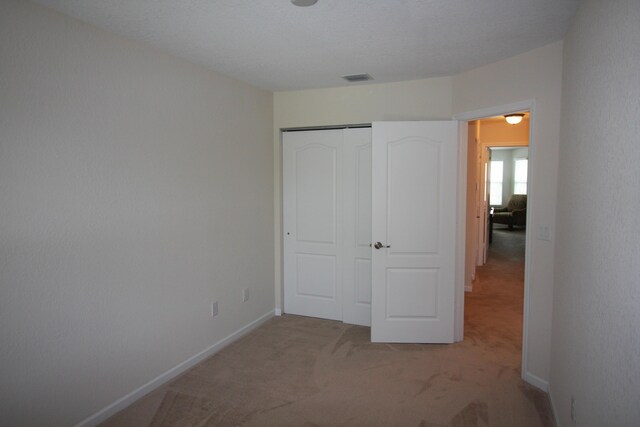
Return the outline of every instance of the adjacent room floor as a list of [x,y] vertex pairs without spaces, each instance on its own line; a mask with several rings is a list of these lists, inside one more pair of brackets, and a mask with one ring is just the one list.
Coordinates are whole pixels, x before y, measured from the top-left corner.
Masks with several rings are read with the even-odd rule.
[[134,404],[105,422],[105,426],[366,426],[554,426],[546,395],[520,380],[523,278],[524,231],[496,231],[488,264],[479,270],[473,293],[466,295],[465,341],[452,345],[375,344],[369,343],[369,328],[318,319],[286,315],[272,319],[258,329]]

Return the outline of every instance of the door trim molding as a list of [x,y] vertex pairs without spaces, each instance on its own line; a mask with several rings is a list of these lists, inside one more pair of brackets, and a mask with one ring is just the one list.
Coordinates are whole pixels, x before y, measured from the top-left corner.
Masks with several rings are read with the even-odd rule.
[[[459,342],[463,340],[464,334],[464,295],[466,290],[465,283],[465,277],[466,263],[465,259],[466,247],[466,196],[467,174],[468,136],[468,121],[464,120],[459,120],[458,125],[458,149],[457,198],[456,227],[455,277],[454,325],[454,342]],[[459,119],[454,116],[455,121]]]
[[[530,111],[529,142],[529,165],[537,165],[536,154],[537,142],[534,130],[537,129],[537,122],[536,103],[534,98],[522,101],[474,110],[454,115],[452,119],[460,121],[461,136],[464,127],[464,141],[460,138],[459,157],[459,177],[465,184],[459,184],[458,205],[457,217],[458,221],[457,234],[456,284],[457,288],[455,309],[456,325],[456,341],[462,341],[464,334],[464,277],[465,261],[464,256],[465,238],[466,190],[467,146],[466,131],[468,122],[489,117],[523,111]],[[527,210],[526,229],[523,319],[521,378],[536,387],[544,386],[544,382],[528,371],[528,331],[530,307],[531,267],[532,247],[536,192],[533,176],[536,168],[529,166],[528,171]]]

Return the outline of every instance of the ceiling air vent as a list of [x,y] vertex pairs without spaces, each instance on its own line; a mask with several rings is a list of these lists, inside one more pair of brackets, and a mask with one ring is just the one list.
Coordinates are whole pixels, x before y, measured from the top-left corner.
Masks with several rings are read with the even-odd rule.
[[343,76],[341,77],[351,83],[356,82],[360,82],[364,81],[373,80],[373,79],[369,74],[365,73],[361,74],[356,74]]

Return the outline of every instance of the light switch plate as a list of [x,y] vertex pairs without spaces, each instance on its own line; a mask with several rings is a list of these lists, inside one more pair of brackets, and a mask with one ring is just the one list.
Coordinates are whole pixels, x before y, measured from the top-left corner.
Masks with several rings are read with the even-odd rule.
[[539,225],[537,231],[537,238],[540,240],[551,241],[551,234],[550,229],[548,225]]

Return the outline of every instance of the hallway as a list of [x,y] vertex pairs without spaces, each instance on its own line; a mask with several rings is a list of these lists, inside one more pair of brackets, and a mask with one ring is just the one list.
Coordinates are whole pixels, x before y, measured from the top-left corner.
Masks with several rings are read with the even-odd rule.
[[473,284],[473,292],[465,292],[465,340],[470,340],[475,343],[480,342],[493,348],[501,350],[502,357],[510,368],[520,373],[522,342],[522,328],[524,281],[525,229],[510,230],[506,228],[495,228],[493,232],[493,241],[489,248],[487,264],[476,269],[476,278]]

